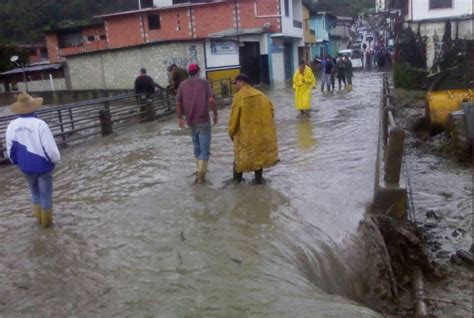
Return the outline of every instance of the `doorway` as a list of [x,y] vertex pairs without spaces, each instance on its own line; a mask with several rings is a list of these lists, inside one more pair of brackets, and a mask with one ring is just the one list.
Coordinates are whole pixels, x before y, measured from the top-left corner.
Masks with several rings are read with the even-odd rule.
[[239,46],[239,57],[241,68],[241,72],[247,74],[251,83],[251,84],[255,84],[260,83],[261,77],[260,53],[259,42],[243,42],[243,45]]
[[284,57],[284,68],[285,80],[291,80],[292,78],[292,63],[293,57],[292,50],[292,46],[291,42],[285,42],[284,44],[284,48],[283,55],[284,53],[283,59]]

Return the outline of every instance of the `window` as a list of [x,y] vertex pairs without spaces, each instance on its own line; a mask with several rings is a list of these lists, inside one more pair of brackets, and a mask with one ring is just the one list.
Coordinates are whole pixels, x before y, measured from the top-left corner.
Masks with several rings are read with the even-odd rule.
[[148,18],[148,26],[149,30],[155,30],[160,29],[160,16],[157,14],[153,15],[149,15]]
[[88,41],[90,42],[95,41],[95,37],[92,35],[93,36],[88,36],[87,38],[87,42]]
[[106,40],[107,39],[105,34],[101,34],[99,37],[100,40]]
[[453,6],[453,0],[430,0],[429,3],[429,8],[432,9],[448,8],[452,8]]
[[285,16],[288,17],[290,16],[289,9],[289,0],[284,0],[284,6],[285,12]]
[[58,36],[58,40],[59,48],[63,48],[74,47],[82,46],[83,38],[83,36],[81,32],[73,32],[71,33],[59,33]]

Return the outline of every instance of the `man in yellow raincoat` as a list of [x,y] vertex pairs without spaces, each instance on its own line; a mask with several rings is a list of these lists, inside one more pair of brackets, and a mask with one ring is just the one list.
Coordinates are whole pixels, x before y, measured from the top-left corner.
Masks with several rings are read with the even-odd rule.
[[232,107],[228,128],[228,133],[234,144],[234,173],[233,178],[235,182],[242,182],[243,172],[249,172],[254,171],[257,185],[263,183],[263,169],[275,165],[279,160],[276,132],[274,122],[274,111],[271,101],[261,92],[253,88],[249,83],[249,78],[245,74],[241,74],[236,77],[234,82],[237,92],[234,97]]
[[300,61],[298,69],[295,73],[293,77],[293,87],[295,90],[295,106],[297,110],[299,110],[302,115],[309,115],[311,104],[311,100],[312,90],[316,85],[316,79],[310,67],[306,65],[304,61]]

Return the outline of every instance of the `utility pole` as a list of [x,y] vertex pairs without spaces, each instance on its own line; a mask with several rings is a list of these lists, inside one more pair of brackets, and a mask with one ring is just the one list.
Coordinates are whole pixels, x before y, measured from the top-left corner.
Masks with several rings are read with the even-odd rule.
[[140,11],[142,9],[141,4],[141,0],[138,0],[138,7]]

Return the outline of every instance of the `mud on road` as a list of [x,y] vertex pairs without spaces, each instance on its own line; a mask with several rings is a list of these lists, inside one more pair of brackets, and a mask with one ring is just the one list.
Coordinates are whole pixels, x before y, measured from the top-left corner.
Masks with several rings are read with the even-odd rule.
[[471,266],[463,262],[451,262],[452,255],[461,249],[467,251],[471,248],[473,233],[472,223],[473,215],[473,172],[472,157],[466,156],[461,159],[452,140],[446,132],[431,137],[429,130],[424,121],[424,91],[416,91],[394,90],[395,101],[399,123],[406,131],[405,150],[405,168],[411,188],[416,222],[424,235],[435,265],[436,264],[445,278],[426,282],[428,297],[427,301],[430,307],[430,313],[438,317],[473,317],[473,272]]

